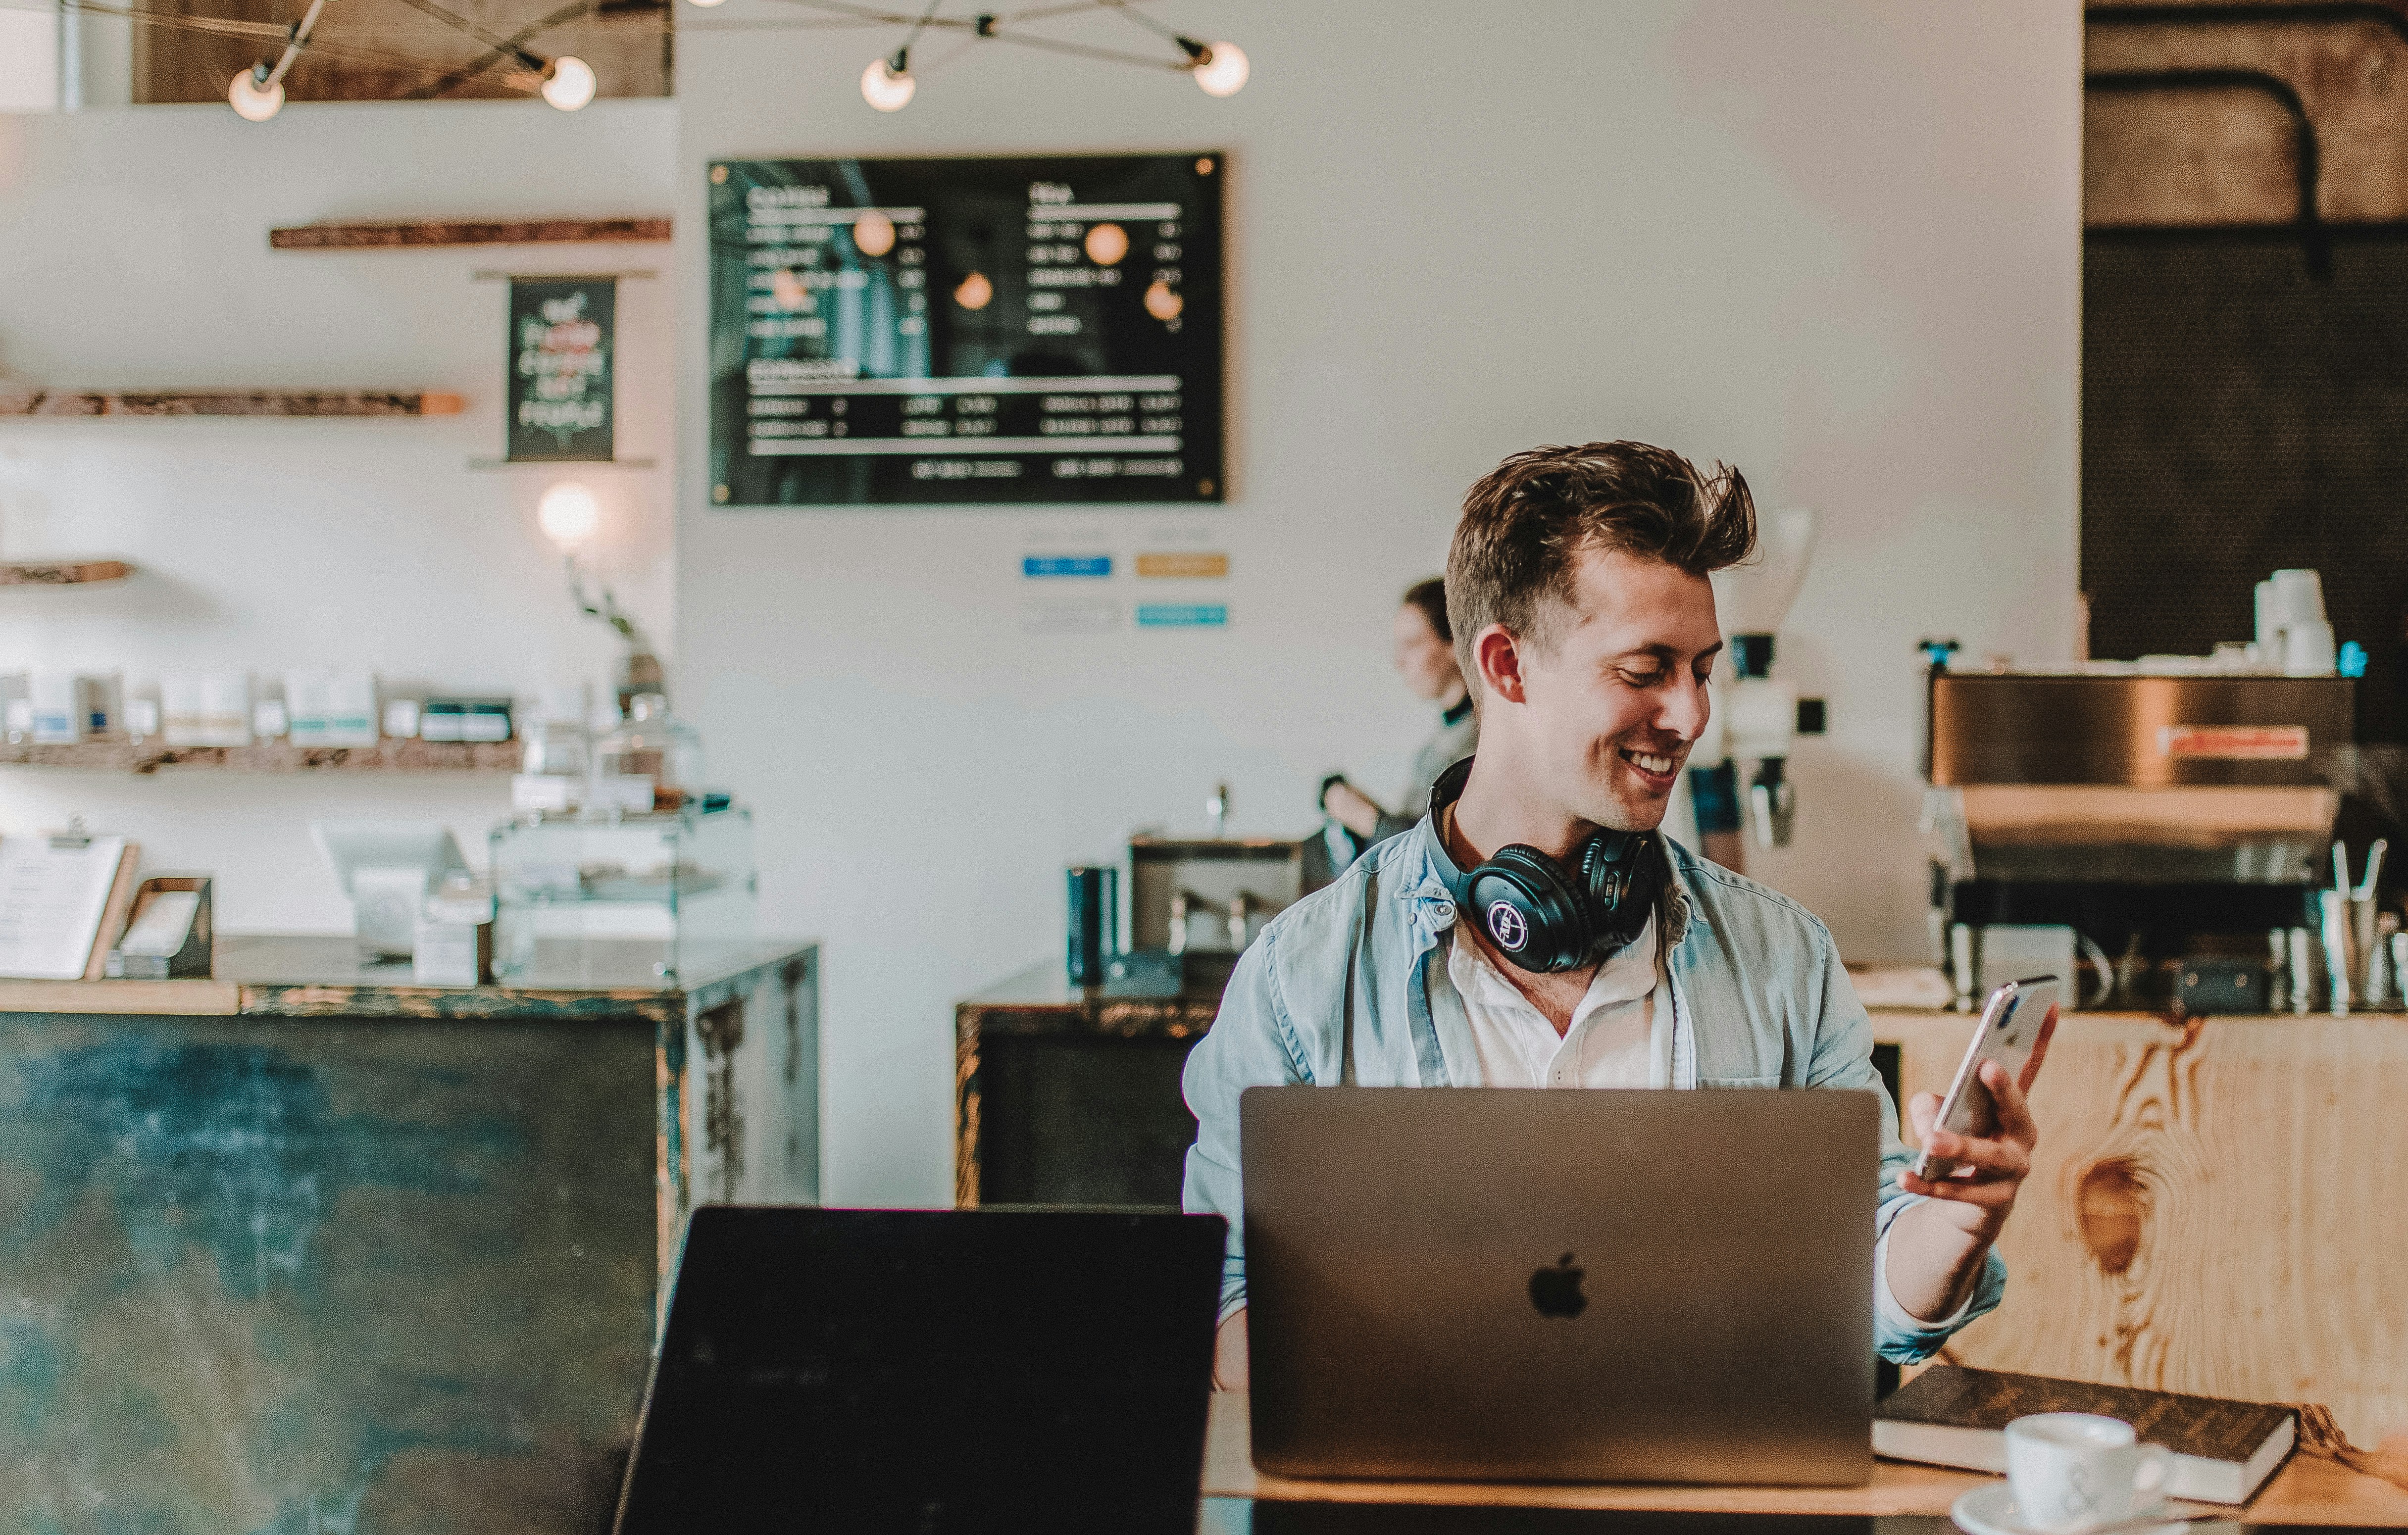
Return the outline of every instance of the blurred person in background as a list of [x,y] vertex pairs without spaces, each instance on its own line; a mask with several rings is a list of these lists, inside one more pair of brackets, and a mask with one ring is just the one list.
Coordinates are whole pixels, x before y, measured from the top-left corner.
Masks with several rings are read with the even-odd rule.
[[1414,826],[1427,811],[1433,782],[1449,766],[1475,753],[1479,720],[1455,654],[1442,580],[1435,578],[1417,582],[1404,594],[1394,623],[1393,666],[1412,692],[1440,707],[1440,725],[1414,756],[1409,780],[1395,805],[1386,809],[1357,789],[1340,773],[1324,780],[1320,803],[1335,835],[1345,839],[1349,848],[1342,858],[1332,845],[1333,863],[1340,869],[1372,844]]

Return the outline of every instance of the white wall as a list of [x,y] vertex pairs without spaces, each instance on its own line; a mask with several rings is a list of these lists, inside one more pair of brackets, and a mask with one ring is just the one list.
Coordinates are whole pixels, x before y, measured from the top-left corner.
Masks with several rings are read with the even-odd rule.
[[[878,116],[853,88],[863,63],[896,41],[882,31],[681,34],[678,142],[681,655],[718,777],[760,807],[765,927],[824,937],[828,1196],[835,1201],[948,1200],[953,999],[1061,949],[1061,867],[1107,854],[1139,822],[1197,828],[1212,782],[1234,783],[1238,830],[1301,831],[1317,775],[1337,765],[1384,784],[1430,723],[1386,671],[1385,633],[1398,593],[1439,567],[1463,487],[1508,452],[1540,442],[1633,436],[1741,465],[1766,505],[1815,504],[1827,531],[1781,659],[1804,690],[1830,697],[1833,735],[1800,749],[1799,845],[1757,869],[1828,916],[1851,957],[1907,957],[1921,948],[1914,640],[1933,632],[2033,662],[2068,656],[2074,626],[2080,33],[2073,0],[1942,7],[1909,0],[1297,6],[1260,0],[1182,0],[1165,18],[1250,50],[1254,83],[1218,103],[1176,78],[994,45],[929,78],[906,112]],[[1231,151],[1232,503],[1220,510],[726,510],[709,506],[705,472],[703,167],[712,156],[1193,150]],[[1229,631],[1036,638],[1017,632],[1016,553],[1036,528],[1101,527],[1125,551],[1147,530],[1205,527],[1234,558]],[[735,0],[713,19],[784,16],[760,0]],[[1087,40],[1144,47],[1119,23]]]
[[[663,245],[323,254],[270,252],[270,226],[337,220],[660,212],[669,205],[675,116],[667,102],[601,103],[570,116],[536,103],[291,107],[267,124],[247,124],[223,107],[156,108],[0,119],[0,380],[36,384],[433,389],[466,395],[466,413],[448,420],[0,420],[0,556],[111,553],[138,566],[127,582],[74,589],[0,588],[0,667],[122,671],[135,683],[172,669],[350,666],[442,689],[533,693],[541,683],[606,680],[616,655],[609,632],[571,610],[556,558],[534,528],[533,503],[554,470],[472,471],[467,460],[500,454],[505,286],[472,273],[660,269],[660,280],[621,284],[619,452],[661,459],[662,468],[580,470],[606,507],[600,570],[664,643],[674,624],[669,519],[670,251]],[[58,824],[69,813],[141,839],[149,866],[214,872],[222,924],[236,930],[347,930],[350,909],[308,845],[307,821],[320,815],[394,814],[449,821],[480,863],[485,828],[508,808],[507,782],[491,776],[250,778],[173,769],[149,779],[0,767],[0,836]]]

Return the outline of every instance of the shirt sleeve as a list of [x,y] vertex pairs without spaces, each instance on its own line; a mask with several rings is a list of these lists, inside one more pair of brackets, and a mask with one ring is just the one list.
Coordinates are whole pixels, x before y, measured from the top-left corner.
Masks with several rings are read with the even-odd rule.
[[1182,1207],[1188,1212],[1219,1213],[1228,1225],[1220,1314],[1224,1318],[1245,1303],[1242,1184],[1240,1162],[1240,1098],[1246,1087],[1309,1083],[1312,1079],[1276,992],[1276,956],[1280,929],[1270,926],[1243,953],[1226,989],[1213,1026],[1190,1053],[1182,1075],[1183,1095],[1197,1122],[1197,1138],[1186,1157]]
[[1871,1060],[1872,1032],[1870,1018],[1849,982],[1826,928],[1815,923],[1822,1007],[1807,1082],[1810,1086],[1870,1090],[1879,1101],[1881,1158],[1876,1213],[1875,1341],[1878,1354],[1899,1363],[1916,1363],[1932,1356],[1964,1325],[1996,1308],[2003,1296],[2008,1271],[1995,1250],[1985,1255],[1983,1270],[1965,1304],[1947,1319],[1926,1324],[1900,1307],[1889,1291],[1886,1266],[1888,1231],[1899,1214],[1925,1198],[1905,1192],[1898,1183],[1914,1155],[1899,1138],[1898,1110]]

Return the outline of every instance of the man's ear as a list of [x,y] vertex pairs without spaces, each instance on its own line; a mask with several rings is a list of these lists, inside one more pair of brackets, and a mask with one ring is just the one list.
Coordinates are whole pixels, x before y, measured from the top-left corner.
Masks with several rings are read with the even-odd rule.
[[1517,704],[1525,701],[1525,686],[1519,645],[1514,636],[1500,624],[1491,624],[1476,636],[1471,646],[1479,684],[1501,699]]

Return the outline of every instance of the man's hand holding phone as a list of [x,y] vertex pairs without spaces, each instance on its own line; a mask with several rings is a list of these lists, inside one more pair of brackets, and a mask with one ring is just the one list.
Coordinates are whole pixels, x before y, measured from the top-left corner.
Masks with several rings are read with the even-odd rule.
[[2039,1073],[2057,1023],[2057,1008],[2052,1005],[2021,1072],[2012,1076],[1997,1059],[1981,1061],[1973,1078],[1984,1091],[1962,1095],[1971,1116],[1958,1115],[1964,1132],[1941,1127],[1942,1095],[1918,1093],[1909,1104],[1909,1118],[1926,1154],[1950,1169],[1928,1179],[1907,1171],[1899,1178],[1902,1191],[1929,1197],[1956,1227],[1986,1244],[2000,1232],[2030,1169],[2038,1131],[2028,1108],[2027,1091]]

